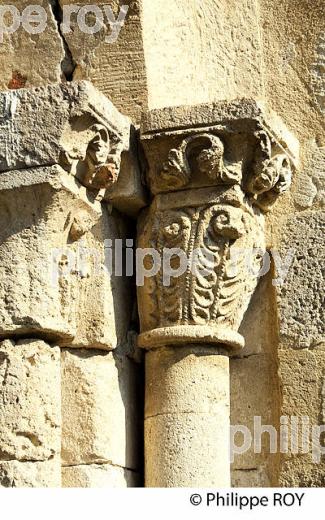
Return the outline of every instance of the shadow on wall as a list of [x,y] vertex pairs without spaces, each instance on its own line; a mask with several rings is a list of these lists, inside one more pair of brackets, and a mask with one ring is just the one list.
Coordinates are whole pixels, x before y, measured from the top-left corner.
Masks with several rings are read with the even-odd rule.
[[[231,425],[245,425],[253,435],[254,431],[254,417],[261,417],[261,425],[272,425],[279,431],[280,390],[277,369],[277,320],[274,293],[274,288],[272,284],[273,273],[271,271],[266,275],[262,277],[253,296],[239,331],[244,336],[246,345],[238,357],[230,359],[231,391]],[[232,467],[232,487],[261,487],[278,486],[277,481],[279,469],[279,454],[271,454],[269,450],[269,434],[263,434],[262,439],[261,453],[254,453],[253,446],[244,453],[236,455]],[[235,443],[240,447],[243,442],[243,437],[240,433],[235,436]]]

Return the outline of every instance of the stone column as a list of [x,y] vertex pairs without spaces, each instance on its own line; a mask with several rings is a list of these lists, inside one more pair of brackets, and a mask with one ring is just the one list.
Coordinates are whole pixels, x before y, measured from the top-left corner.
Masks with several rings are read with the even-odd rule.
[[118,210],[134,216],[144,203],[141,185],[133,152],[133,139],[131,121],[117,111],[107,98],[85,81],[0,93],[0,338],[7,340],[0,346],[0,427],[0,485],[14,486],[61,486],[70,486],[123,486],[136,484],[138,467],[136,436],[137,414],[136,400],[137,373],[136,364],[125,355],[132,308],[128,283],[123,276],[114,278],[109,265],[105,265],[106,251],[116,238],[123,239],[127,228],[126,217],[122,218]]
[[146,487],[206,487],[210,486],[225,487],[230,485],[229,443],[229,356],[245,345],[238,329],[258,281],[257,274],[262,264],[265,250],[264,213],[269,210],[279,195],[289,187],[299,145],[276,116],[251,99],[231,102],[220,102],[210,105],[153,110],[144,117],[141,137],[148,164],[147,179],[154,198],[150,208],[141,216],[138,232],[138,247],[148,249],[144,262],[145,276],[138,289],[139,309],[141,328],[138,345],[146,350],[145,462],[146,466]]

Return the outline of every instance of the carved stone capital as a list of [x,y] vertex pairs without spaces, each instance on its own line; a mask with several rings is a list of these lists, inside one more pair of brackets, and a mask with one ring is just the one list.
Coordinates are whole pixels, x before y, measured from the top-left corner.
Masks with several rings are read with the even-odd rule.
[[133,214],[145,205],[143,186],[139,183],[140,176],[136,163],[136,152],[135,131],[129,118],[121,114],[107,98],[86,81],[56,84],[30,89],[24,89],[0,93],[0,172],[44,166],[59,165],[74,177],[100,200],[109,201],[119,209],[121,204],[126,207],[125,200],[129,199],[129,212]]
[[[207,106],[172,108],[152,111],[144,118],[141,137],[147,160],[147,180],[154,197],[151,207],[141,218],[138,235],[138,247],[155,249],[163,264],[156,275],[145,278],[144,285],[138,289],[141,330],[139,345],[148,349],[165,345],[208,343],[238,348],[245,344],[238,330],[258,280],[256,275],[261,267],[265,250],[263,213],[269,210],[280,194],[289,188],[292,172],[297,163],[298,143],[273,113],[269,113],[256,102],[249,100],[240,100],[232,103],[219,103]],[[168,282],[164,273],[164,254],[172,249],[175,254],[169,258],[173,273]],[[186,270],[181,273],[178,250],[189,261]]]
[[111,273],[105,267],[105,241],[126,236],[125,224],[114,208],[134,214],[144,205],[143,192],[134,149],[135,132],[129,119],[118,112],[109,100],[86,82],[73,82],[68,84],[51,85],[33,89],[0,93],[0,338],[34,335],[70,347],[100,348],[109,351],[126,340],[130,312],[125,302],[125,316],[115,316],[114,299],[128,291],[127,280],[112,280]]

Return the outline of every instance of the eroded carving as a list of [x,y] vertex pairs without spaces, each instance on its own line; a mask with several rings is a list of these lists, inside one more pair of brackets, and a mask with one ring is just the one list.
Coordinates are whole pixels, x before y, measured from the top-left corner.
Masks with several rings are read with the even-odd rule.
[[[233,204],[225,203],[223,195],[216,196],[214,204],[204,204],[204,193],[202,204],[182,207],[180,202],[177,207],[158,211],[154,206],[139,233],[139,247],[150,247],[157,251],[162,259],[165,252],[172,249],[183,252],[188,262],[186,270],[182,275],[178,273],[180,258],[176,255],[171,260],[170,264],[176,275],[165,281],[163,266],[157,275],[146,279],[143,287],[138,287],[140,315],[143,333],[139,339],[143,347],[158,344],[183,342],[185,333],[188,341],[199,342],[223,343],[238,347],[243,345],[243,341],[237,331],[251,295],[257,283],[256,274],[261,266],[264,249],[263,217],[249,203],[236,207],[237,200],[234,193]],[[246,255],[251,254],[249,261],[249,269],[245,268]]]
[[224,184],[228,185],[239,184],[247,195],[251,196],[252,203],[257,205],[265,211],[269,210],[280,194],[284,193],[291,186],[292,168],[290,160],[286,154],[282,152],[264,131],[255,133],[256,141],[253,152],[253,157],[249,165],[245,164],[246,158],[242,157],[240,161],[227,160],[225,156],[225,146],[220,136],[210,133],[198,133],[183,140],[177,148],[173,148],[169,151],[167,160],[163,164],[161,171],[154,184],[160,191],[165,192],[190,187],[191,183],[197,184],[197,176],[201,176],[201,184]]
[[[251,117],[256,105],[238,101],[238,118],[234,117],[234,106],[225,104],[218,107],[221,119],[198,129],[194,122],[200,111],[184,109],[194,128],[172,128],[171,121],[182,121],[181,109],[175,109],[177,117],[170,111],[153,111],[152,122],[161,121],[167,114],[166,130],[146,128],[142,138],[148,161],[148,182],[155,197],[149,212],[143,216],[139,229],[139,247],[156,250],[163,262],[157,274],[145,278],[143,286],[138,288],[141,329],[138,345],[150,349],[158,346],[196,343],[200,342],[225,345],[229,347],[242,347],[245,342],[237,331],[258,281],[258,274],[262,266],[265,249],[264,228],[264,212],[268,211],[280,195],[289,188],[294,164],[293,155],[283,140],[283,130],[273,129],[260,112],[258,117]],[[168,265],[172,274],[166,281],[164,256],[169,250]],[[146,259],[146,268],[151,269],[151,259]],[[186,269],[179,269],[185,257]]]
[[253,164],[252,173],[248,178],[245,188],[249,193],[254,195],[254,200],[264,211],[268,211],[275,202],[279,196],[290,188],[292,176],[292,167],[289,159],[287,155],[279,150],[275,143],[272,144],[270,137],[264,132],[261,132],[257,134],[259,140]]
[[60,156],[60,163],[63,168],[77,177],[82,184],[92,190],[99,192],[98,197],[100,198],[104,196],[106,191],[111,188],[117,182],[119,174],[121,161],[121,154],[123,150],[123,144],[121,140],[102,124],[90,121],[89,126],[80,131],[81,122],[78,120],[71,123],[66,131],[62,143],[63,149]]

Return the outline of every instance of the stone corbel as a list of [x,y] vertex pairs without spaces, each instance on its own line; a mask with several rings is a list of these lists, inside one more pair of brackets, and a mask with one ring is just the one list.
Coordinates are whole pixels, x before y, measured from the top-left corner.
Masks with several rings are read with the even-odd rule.
[[[143,287],[138,288],[139,309],[141,325],[140,346],[150,349],[164,345],[195,343],[221,345],[231,348],[242,348],[245,343],[238,330],[257,282],[257,277],[246,270],[241,257],[237,256],[237,266],[231,265],[237,249],[251,251],[254,257],[251,261],[259,272],[265,247],[264,228],[264,213],[270,210],[279,196],[289,188],[292,172],[297,165],[298,145],[296,140],[273,113],[268,112],[262,105],[250,100],[241,100],[230,103],[218,103],[208,106],[189,107],[154,110],[145,117],[142,126],[142,142],[148,163],[148,183],[154,198],[150,210],[140,221],[138,245],[143,248],[155,248],[162,257],[165,248],[180,248],[189,260],[199,248],[203,256],[198,258],[198,268],[195,273],[190,269],[180,276],[172,278],[169,286],[164,285],[162,269],[156,276],[146,279]],[[205,253],[210,254],[214,267],[208,276],[202,275]]]

